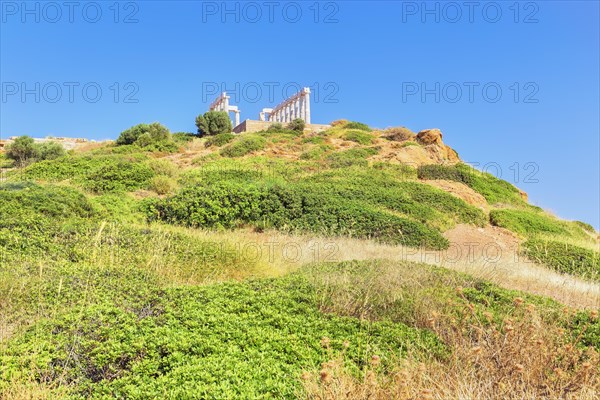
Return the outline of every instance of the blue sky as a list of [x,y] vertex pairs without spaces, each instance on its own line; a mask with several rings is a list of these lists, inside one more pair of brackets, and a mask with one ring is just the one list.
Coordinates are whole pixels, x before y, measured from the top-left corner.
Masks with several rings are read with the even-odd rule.
[[132,2],[41,2],[1,1],[0,78],[2,82],[0,128],[1,137],[26,134],[38,137],[50,135],[98,139],[115,138],[119,132],[137,123],[159,121],[174,131],[194,131],[194,116],[206,110],[216,91],[228,90],[242,112],[242,119],[256,119],[260,109],[274,105],[300,86],[313,87],[312,122],[325,123],[341,118],[363,121],[375,127],[406,126],[414,130],[437,127],[444,133],[444,140],[458,151],[464,160],[474,163],[528,191],[531,201],[565,218],[584,220],[600,228],[600,193],[599,7],[597,1],[489,2],[423,2],[419,1],[261,2],[144,1]]

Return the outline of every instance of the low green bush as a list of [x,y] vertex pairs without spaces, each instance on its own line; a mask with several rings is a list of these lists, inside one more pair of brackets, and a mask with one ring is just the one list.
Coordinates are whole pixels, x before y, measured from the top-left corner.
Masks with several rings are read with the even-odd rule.
[[[91,155],[79,156],[67,156],[54,160],[35,163],[10,176],[10,180],[33,180],[55,182],[73,182],[95,193],[101,193],[117,191],[133,191],[139,189],[146,188],[150,180],[155,174],[152,168],[148,164],[146,156],[141,154],[122,155],[117,154],[95,156]],[[154,160],[151,164],[156,167]]]
[[419,247],[443,249],[448,247],[448,242],[438,231],[419,222],[383,211],[364,203],[324,193],[321,188],[309,185],[272,185],[252,184],[248,182],[232,182],[218,181],[209,183],[206,187],[194,186],[186,187],[176,195],[156,203],[148,211],[149,218],[194,227],[212,227],[233,228],[248,224],[273,227],[285,231],[314,232],[319,234],[373,239],[388,243]]
[[174,163],[167,159],[154,159],[149,161],[148,165],[156,175],[160,175],[170,177],[174,177],[178,175],[178,167]]
[[297,134],[302,134],[304,131],[306,125],[305,120],[297,118],[299,119],[295,119],[292,121],[287,125],[287,129],[292,131],[296,133]]
[[205,146],[208,147],[212,146],[221,147],[235,139],[235,135],[231,133],[221,133],[216,135],[208,137],[206,141]]
[[172,134],[172,138],[175,142],[182,143],[188,143],[194,140],[197,136],[195,133],[187,132],[177,132]]
[[158,142],[164,142],[172,140],[170,131],[164,126],[157,122],[149,124],[144,124],[144,123],[136,125],[122,132],[116,142],[117,145],[129,145],[134,144],[141,139],[140,146],[143,147],[151,143]]
[[52,185],[40,185],[30,182],[0,183],[0,227],[10,227],[12,223],[23,220],[35,221],[36,218],[43,218],[54,219],[58,221],[74,217],[86,218],[91,217],[94,213],[93,207],[84,195],[75,189],[69,187]]
[[119,192],[124,191],[133,191],[147,187],[154,174],[152,170],[147,164],[143,163],[119,162],[102,166],[88,173],[83,184],[84,188],[95,193]]
[[164,195],[172,192],[176,189],[177,185],[176,181],[172,178],[165,176],[160,175],[152,178],[149,183],[149,189],[160,195]]
[[222,156],[229,157],[240,157],[251,153],[257,151],[263,150],[266,146],[267,142],[265,138],[257,135],[248,134],[244,134],[237,140],[223,148],[220,153]]
[[322,160],[327,153],[333,150],[333,147],[328,145],[320,145],[311,148],[307,150],[300,154],[300,160]]
[[594,234],[596,233],[596,232],[595,228],[591,225],[587,223],[580,221],[573,221],[573,223],[581,228],[587,232]]
[[523,248],[522,253],[530,259],[534,261],[545,265],[559,272],[580,276],[586,279],[600,281],[600,252],[557,241],[538,239],[530,239],[523,243]]
[[356,166],[362,167],[366,167],[369,165],[367,158],[378,153],[378,150],[371,148],[357,148],[335,152],[328,155],[327,160],[331,168],[344,168]]
[[66,151],[60,143],[49,141],[40,143],[36,143],[33,138],[26,136],[20,136],[6,146],[5,153],[3,153],[3,157],[12,160],[17,167],[22,167],[35,162],[46,160],[52,160],[66,155]]
[[352,121],[345,123],[342,128],[349,129],[353,129],[365,131],[371,131],[371,128],[366,124],[359,122]]
[[325,136],[319,135],[311,135],[313,136],[304,137],[301,142],[304,144],[311,143],[311,144],[320,145],[325,144],[327,140]]
[[465,164],[447,165],[442,165],[434,164],[432,165],[423,165],[418,168],[418,175],[420,179],[440,179],[456,181],[463,183],[484,196],[488,203],[493,204],[501,203],[519,205],[525,204],[521,197],[518,189],[509,183],[496,177],[491,174],[479,171]]
[[[446,192],[428,185],[416,182],[403,181],[406,176],[400,175],[395,171],[367,169],[345,169],[341,174],[329,171],[315,175],[305,180],[305,190],[314,190],[332,197],[346,198],[364,202],[374,206],[381,207],[400,213],[422,223],[444,230],[452,227],[455,222],[462,223],[471,223],[482,227],[487,221],[487,217],[481,210]],[[411,168],[407,166],[398,166],[402,173],[410,178]]]
[[525,237],[532,237],[542,234],[547,234],[562,235],[566,237],[579,238],[586,238],[587,234],[578,226],[554,218],[540,211],[532,209],[528,210],[506,209],[499,209],[490,211],[490,224],[508,229]]
[[106,221],[128,223],[136,223],[143,224],[145,221],[145,216],[139,209],[138,203],[132,196],[121,193],[106,193],[104,194],[95,196],[91,196],[89,200],[93,204],[95,209],[101,220]]
[[271,133],[276,132],[282,132],[286,131],[286,129],[282,124],[277,122],[272,124],[267,128],[265,132]]
[[350,130],[345,133],[342,137],[343,139],[361,144],[362,145],[371,145],[374,141],[374,136],[368,132],[366,132],[363,130]]
[[[134,277],[126,286],[139,298],[122,307],[106,300],[65,312],[49,320],[38,323],[12,341],[1,355],[0,390],[15,379],[67,384],[73,397],[98,398],[102,397],[145,398],[178,398],[295,398],[302,389],[299,378],[304,370],[317,368],[330,357],[329,348],[341,351],[346,341],[350,344],[345,351],[344,361],[357,376],[374,354],[380,357],[383,368],[391,368],[395,360],[410,352],[440,359],[448,352],[432,332],[386,321],[372,322],[321,313],[317,305],[314,288],[300,276],[295,275],[285,278],[220,284],[203,287],[186,287],[162,290],[149,290],[146,282],[139,288],[133,285],[141,279]],[[330,339],[326,349],[321,343],[323,336]]]

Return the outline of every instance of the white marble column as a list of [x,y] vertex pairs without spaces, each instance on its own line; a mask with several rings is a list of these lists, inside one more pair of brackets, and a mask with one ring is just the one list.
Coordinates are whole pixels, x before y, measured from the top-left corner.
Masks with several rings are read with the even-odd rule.
[[304,95],[306,105],[305,110],[306,114],[305,121],[306,124],[310,124],[311,123],[310,104],[310,89],[306,88],[305,93],[305,97]]
[[298,119],[299,117],[299,100],[297,97],[294,102],[294,119]]

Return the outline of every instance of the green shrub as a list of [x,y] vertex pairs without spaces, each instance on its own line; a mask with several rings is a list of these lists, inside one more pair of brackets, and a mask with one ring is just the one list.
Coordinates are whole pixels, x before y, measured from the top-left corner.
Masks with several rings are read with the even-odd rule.
[[326,158],[331,168],[345,168],[355,166],[365,167],[369,165],[368,164],[367,158],[378,153],[377,149],[371,148],[357,148],[336,152],[331,154]]
[[533,261],[544,264],[559,272],[580,276],[587,279],[600,281],[600,252],[561,242],[541,239],[529,239],[523,245],[523,254]]
[[302,143],[305,143],[303,144],[309,143],[317,145],[321,145],[326,143],[326,137],[321,135],[313,135],[306,137],[302,138]]
[[32,381],[44,380],[52,383],[67,382],[72,397],[164,398],[166,392],[170,398],[295,398],[301,390],[300,375],[307,368],[314,368],[329,360],[330,355],[321,345],[322,336],[329,337],[331,349],[342,351],[345,340],[351,344],[345,352],[344,361],[358,373],[374,354],[380,356],[383,368],[391,368],[395,359],[406,356],[409,352],[441,358],[448,352],[432,332],[386,321],[372,322],[322,313],[317,306],[315,289],[301,276],[197,287],[184,287],[158,291],[134,275],[129,282],[115,272],[115,277],[141,299],[120,306],[107,299],[65,312],[49,320],[36,324],[10,343],[0,357],[3,367],[0,377],[0,390],[13,376]]
[[440,180],[449,180],[463,183],[469,186],[472,182],[474,170],[466,168],[459,168],[454,165],[448,165],[432,164],[430,165],[423,165],[418,167],[418,175],[419,179]]
[[119,222],[124,223],[134,223],[143,224],[145,221],[145,215],[139,210],[137,201],[131,196],[121,193],[107,193],[100,195],[91,197],[90,201],[94,206],[94,208],[103,221]]
[[525,237],[533,237],[540,234],[547,234],[562,235],[566,237],[581,238],[588,237],[582,229],[575,225],[569,225],[567,222],[556,219],[540,211],[531,210],[499,209],[490,211],[490,221],[492,225],[499,226],[508,229]]
[[376,162],[372,164],[374,169],[391,173],[394,178],[401,180],[417,180],[417,169],[409,164],[392,164],[385,162]]
[[5,154],[6,158],[13,160],[15,165],[19,167],[25,166],[34,162],[46,160],[51,160],[62,157],[66,155],[66,151],[62,145],[56,142],[48,141],[40,143],[35,143],[34,139],[27,136],[22,136],[15,139],[14,141],[7,145]]
[[196,118],[196,124],[199,136],[214,135],[232,132],[233,127],[231,121],[227,112],[223,111],[209,111],[201,115]]
[[227,157],[240,157],[248,154],[253,152],[262,150],[266,147],[267,141],[262,137],[256,135],[246,134],[236,141],[230,144],[221,150],[220,154]]
[[331,149],[326,146],[317,146],[319,147],[314,147],[308,150],[307,150],[300,154],[300,159],[305,160],[322,160],[324,155]]
[[120,162],[104,165],[90,172],[83,183],[84,187],[92,192],[99,193],[127,191],[133,191],[139,189],[146,188],[154,174],[151,168],[146,163],[133,163],[120,161]]
[[39,147],[35,145],[34,139],[28,136],[20,136],[6,146],[6,156],[15,162],[16,166],[21,167],[26,165],[36,160],[39,156]]
[[51,142],[43,142],[38,145],[39,153],[39,160],[51,160],[56,159],[62,157],[66,155],[66,151],[62,145],[58,143],[49,141]]
[[353,129],[365,131],[371,131],[371,128],[367,125],[363,123],[352,121],[343,125],[343,128],[348,129]]
[[[421,183],[396,181],[389,173],[397,174],[397,172],[384,171],[375,169],[358,169],[360,170],[345,169],[339,174],[328,172],[317,174],[312,177],[305,179],[306,190],[314,190],[335,198],[346,198],[367,203],[373,206],[382,207],[401,214],[422,223],[444,230],[452,227],[455,222],[462,223],[470,223],[482,226],[486,223],[487,217],[481,210],[448,193],[436,188]],[[410,169],[406,170],[402,169],[402,173],[411,174]]]
[[0,168],[11,168],[16,165],[15,164],[14,160],[11,159],[7,157],[5,152],[1,152],[0,155]]
[[[58,221],[74,217],[85,218],[93,216],[94,212],[93,208],[85,196],[78,191],[70,187],[51,185],[42,186],[31,182],[0,183],[0,227],[9,227],[14,221],[29,220],[34,221],[38,218],[46,218]],[[36,228],[34,224],[31,228]]]
[[122,132],[116,142],[117,145],[128,145],[136,143],[141,138],[140,146],[143,147],[155,142],[163,142],[171,140],[171,135],[168,129],[159,123],[155,122],[150,124],[144,124],[144,123],[136,125]]
[[167,159],[154,159],[149,161],[148,165],[156,175],[162,175],[168,177],[174,177],[178,175],[178,167],[174,163]]
[[205,146],[207,147],[214,146],[221,147],[235,139],[235,135],[231,133],[221,133],[210,137],[206,140]]
[[273,132],[282,132],[286,131],[286,129],[282,124],[277,122],[278,123],[272,123],[266,130],[266,132],[272,133]]
[[594,234],[596,233],[596,232],[595,228],[591,225],[587,223],[580,221],[573,221],[573,223],[581,228],[587,232]]
[[358,143],[362,145],[369,145],[373,143],[374,139],[373,135],[369,133],[362,130],[350,130],[343,135],[343,139],[351,141]]
[[149,217],[160,219],[167,222],[196,227],[214,227],[233,228],[247,224],[269,226],[288,231],[311,232],[328,235],[338,235],[362,238],[370,238],[391,244],[404,244],[409,246],[442,249],[448,247],[448,242],[437,230],[430,228],[419,222],[381,211],[369,205],[323,193],[317,186],[312,189],[310,185],[262,186],[245,182],[224,182],[220,174],[221,181],[206,182],[206,187],[192,186],[185,188],[176,195],[155,204]]
[[302,119],[294,119],[294,120],[290,122],[287,126],[287,130],[288,129],[294,132],[301,134],[303,133],[306,125],[305,121]]
[[463,183],[484,196],[488,203],[493,204],[502,203],[520,205],[524,204],[519,191],[516,187],[505,181],[497,178],[491,174],[479,171],[465,164],[449,165],[435,165],[423,165],[418,168],[418,175],[420,179],[438,179],[451,180]]
[[196,138],[197,135],[193,133],[189,132],[177,132],[172,134],[172,138],[175,142],[184,143],[188,143],[192,141]]
[[171,177],[159,175],[154,177],[150,180],[149,187],[150,189],[160,195],[164,195],[173,192],[176,188],[177,184]]

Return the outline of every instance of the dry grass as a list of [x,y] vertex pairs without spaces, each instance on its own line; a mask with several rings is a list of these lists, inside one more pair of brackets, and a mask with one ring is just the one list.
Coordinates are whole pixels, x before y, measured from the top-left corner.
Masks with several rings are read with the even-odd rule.
[[65,386],[58,389],[53,388],[47,385],[34,382],[24,383],[18,382],[14,382],[10,387],[0,392],[0,400],[52,400],[67,397],[67,391]]
[[242,249],[257,246],[262,249],[260,263],[259,276],[278,276],[294,270],[305,264],[315,262],[383,259],[395,261],[410,261],[435,265],[459,272],[467,273],[475,277],[487,280],[505,288],[523,291],[552,298],[568,306],[583,308],[596,308],[600,306],[600,285],[570,275],[562,274],[530,261],[518,255],[519,243],[513,236],[502,229],[494,227],[479,228],[471,226],[459,225],[452,231],[459,232],[450,238],[452,245],[448,251],[435,251],[380,244],[373,241],[347,238],[326,238],[308,235],[289,235],[272,231],[258,233],[250,230],[222,233],[198,231],[199,237],[214,240],[226,240],[236,243]]
[[346,370],[344,363],[344,352],[336,355],[331,352],[331,361],[322,365],[321,371],[306,372],[301,376],[307,399],[445,399],[597,399],[600,392],[600,356],[594,349],[578,347],[579,337],[574,339],[558,326],[545,323],[533,305],[524,304],[522,299],[516,297],[512,312],[499,323],[492,322],[492,316],[480,318],[459,288],[457,292],[458,300],[454,309],[442,314],[432,311],[426,323],[450,348],[451,356],[445,361],[431,360],[420,362],[414,357],[396,361],[396,367],[385,371],[380,365],[380,358],[375,354],[371,355],[371,362],[361,370],[359,376]]

